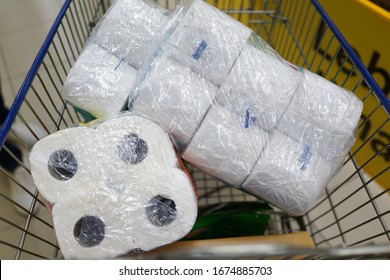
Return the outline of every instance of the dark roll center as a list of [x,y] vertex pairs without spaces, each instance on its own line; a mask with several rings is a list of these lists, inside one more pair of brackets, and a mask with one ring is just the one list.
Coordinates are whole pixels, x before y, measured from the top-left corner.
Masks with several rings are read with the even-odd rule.
[[146,214],[148,219],[153,225],[158,226],[164,226],[168,225],[176,219],[177,213],[175,202],[173,200],[157,195],[150,200],[146,209]]
[[119,156],[125,163],[130,164],[137,164],[143,161],[147,155],[148,153],[148,147],[146,142],[135,134],[130,134],[125,136],[117,147],[119,154]]
[[92,216],[84,216],[77,221],[74,227],[74,236],[77,242],[83,247],[93,247],[99,245],[105,237],[105,224],[100,218]]
[[64,181],[71,179],[76,173],[78,168],[78,164],[76,159],[72,152],[68,150],[57,150],[51,154],[48,164],[49,173],[56,179]]

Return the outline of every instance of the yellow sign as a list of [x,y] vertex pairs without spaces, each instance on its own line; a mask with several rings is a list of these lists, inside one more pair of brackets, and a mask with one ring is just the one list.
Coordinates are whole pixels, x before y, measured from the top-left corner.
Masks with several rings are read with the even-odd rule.
[[[384,10],[367,0],[346,0],[342,1],[334,0],[320,1],[323,6],[336,25],[382,89],[389,99],[390,93],[390,13]],[[362,121],[365,121],[357,133],[357,138],[356,143],[352,151],[356,152],[356,160],[364,169],[364,170],[385,188],[390,187],[390,170],[386,169],[390,166],[390,127],[389,116],[385,110],[380,106],[378,101],[365,84],[363,83],[356,88],[355,92],[364,102]],[[349,61],[345,65],[341,65],[346,55],[342,52],[337,57],[337,67],[342,69],[340,74],[337,78],[336,84],[342,85],[349,74],[353,66]],[[344,86],[351,89],[359,83],[360,74],[353,73]],[[330,52],[327,57],[331,57],[334,53]]]

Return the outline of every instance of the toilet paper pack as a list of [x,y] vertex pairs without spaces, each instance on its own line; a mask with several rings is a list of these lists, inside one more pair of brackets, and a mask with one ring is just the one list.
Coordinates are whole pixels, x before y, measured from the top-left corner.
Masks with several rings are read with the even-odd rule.
[[184,1],[183,7],[183,12],[177,16],[177,25],[166,46],[166,50],[171,56],[200,74],[213,83],[219,86],[224,82],[229,72],[252,32],[251,30],[226,14],[202,0],[194,0],[190,1]]
[[179,152],[182,152],[188,144],[212,103],[218,90],[216,86],[209,81],[185,66],[174,60],[163,55],[154,61],[152,70],[137,88],[137,96],[132,105],[132,110],[141,112],[167,129],[172,135]]
[[268,132],[251,123],[247,124],[246,116],[234,114],[215,103],[209,110],[200,126],[193,137],[190,143],[182,155],[184,159],[201,170],[233,186],[238,187],[250,173],[261,153],[268,139]]
[[271,133],[269,141],[264,149],[264,151],[248,177],[242,185],[244,190],[254,195],[259,197],[290,214],[295,216],[302,215],[307,212],[318,197],[331,178],[335,169],[333,162],[326,159],[319,154],[317,150],[308,143],[301,143],[275,130]]
[[168,16],[168,12],[155,4],[151,1],[145,0],[116,0],[113,4],[103,16],[96,26],[88,42],[94,42],[104,49],[126,62],[137,69],[142,65],[149,50],[154,41],[160,34],[160,30],[166,21]]
[[124,114],[115,118],[96,121],[88,126],[74,127],[57,132],[39,141],[33,148],[30,155],[31,170],[34,181],[42,195],[51,205],[56,233],[64,258],[107,258],[117,256],[132,250],[148,250],[178,240],[190,231],[196,218],[197,210],[196,194],[191,181],[179,164],[174,147],[168,135],[161,127],[149,120],[132,114]]
[[109,53],[94,43],[89,43],[83,50],[67,76],[63,85],[62,92],[62,96],[73,105],[88,112],[96,117],[109,116],[113,116],[119,113],[122,109],[126,107],[129,94],[131,90],[135,85],[137,77],[137,70],[123,61],[124,60]]

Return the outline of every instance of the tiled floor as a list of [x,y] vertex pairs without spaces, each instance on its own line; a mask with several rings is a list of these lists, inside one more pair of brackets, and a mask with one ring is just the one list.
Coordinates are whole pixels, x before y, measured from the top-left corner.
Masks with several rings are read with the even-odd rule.
[[[2,0],[0,3],[0,70],[2,90],[6,105],[10,106],[15,98],[16,94],[52,24],[62,5],[62,0]],[[17,212],[12,204],[2,197],[0,197],[0,209],[2,216],[9,219],[8,223],[2,221],[0,224],[0,239],[16,246],[20,245],[19,241],[27,222],[26,217]],[[34,218],[32,218],[28,227],[30,231],[38,232],[37,236],[55,243],[55,237],[53,232],[40,225],[42,222]],[[33,252],[41,252],[47,250],[47,245],[45,249],[45,242],[30,242],[28,237],[24,248]],[[14,258],[17,251],[8,245],[0,247],[0,259],[10,259]],[[6,197],[10,197],[9,179],[0,171],[0,177],[1,193]],[[41,207],[37,215],[50,224],[50,216],[46,209]],[[31,258],[29,254],[22,254],[21,258]],[[9,222],[13,222],[12,226]]]
[[[62,4],[63,0],[0,0],[0,71],[3,94],[7,105],[10,106],[50,27]],[[3,217],[10,218],[8,223],[0,221],[0,241],[5,240],[11,245],[0,244],[0,259],[10,259],[15,257],[16,250],[9,245],[19,246],[20,238],[27,223],[29,232],[33,233],[36,237],[29,236],[23,245],[24,249],[37,254],[42,254],[50,258],[53,253],[53,245],[55,241],[54,231],[50,228],[51,218],[46,208],[41,207],[37,215],[40,219],[34,218],[30,221],[26,221],[26,217],[19,214],[11,203],[4,198],[9,196],[8,178],[0,171],[0,195],[0,211]],[[339,192],[335,200],[335,204],[353,192],[360,183],[356,175],[343,190]],[[338,208],[338,214],[348,211],[348,207],[356,207],[362,201],[366,201],[367,194],[359,192],[354,200],[357,204]],[[361,212],[357,212],[357,216],[349,223],[359,223],[359,219],[364,220],[375,214],[370,210]],[[354,168],[348,165],[343,172],[337,176],[332,182],[335,186]],[[379,202],[382,209],[390,209],[390,198],[384,195]],[[371,230],[373,235],[379,225],[368,224],[366,230],[369,236]],[[324,234],[331,236],[337,233],[337,229],[329,228]],[[381,188],[372,183],[373,194],[381,192]],[[31,254],[22,254],[21,258],[34,258]],[[357,237],[352,234],[348,238],[352,240]],[[352,226],[344,224],[345,228]],[[390,225],[390,221],[385,222]]]

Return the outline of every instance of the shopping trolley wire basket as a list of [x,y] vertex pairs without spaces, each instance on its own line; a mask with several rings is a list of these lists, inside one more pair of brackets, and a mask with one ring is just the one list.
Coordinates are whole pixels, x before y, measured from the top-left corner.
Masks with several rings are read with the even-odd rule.
[[[351,150],[339,175],[334,178],[309,213],[301,217],[291,217],[276,209],[271,212],[269,234],[307,230],[311,236],[316,249],[306,249],[275,245],[254,244],[250,247],[235,247],[233,251],[230,245],[204,248],[200,251],[189,251],[153,257],[164,258],[232,258],[249,257],[266,258],[270,257],[293,258],[301,254],[308,258],[373,258],[390,256],[390,209],[389,186],[386,182],[390,167],[381,165],[379,170],[368,175],[365,171],[377,163],[390,148],[389,139],[375,151],[366,156],[367,148],[383,132],[389,129],[390,104],[389,100],[317,0],[240,0],[236,1],[210,0],[209,2],[249,26],[264,39],[284,58],[292,63],[306,68],[354,92],[364,102],[365,110],[357,132],[357,143]],[[65,0],[63,5],[19,90],[8,115],[0,130],[0,146],[29,173],[28,164],[20,161],[4,144],[6,139],[12,138],[27,151],[31,148],[17,126],[22,126],[29,137],[37,140],[42,137],[40,130],[47,134],[84,120],[61,96],[61,87],[70,69],[77,58],[94,25],[105,12],[111,2],[106,0]],[[10,210],[0,214],[0,228],[13,233],[11,237],[0,233],[0,249],[6,253],[5,258],[57,258],[60,254],[50,216],[46,209],[34,210],[38,205],[44,205],[37,192],[32,192],[11,174],[1,168],[4,177],[33,198],[30,206],[26,208],[14,201],[7,190],[0,190],[0,202],[25,213],[23,217]],[[255,198],[224,184],[188,165],[190,173],[198,189],[200,206],[224,202],[251,201]],[[155,1],[163,6],[173,8],[175,1]],[[374,106],[368,107],[369,102],[376,102]],[[378,186],[377,182],[382,181],[382,187]]]

